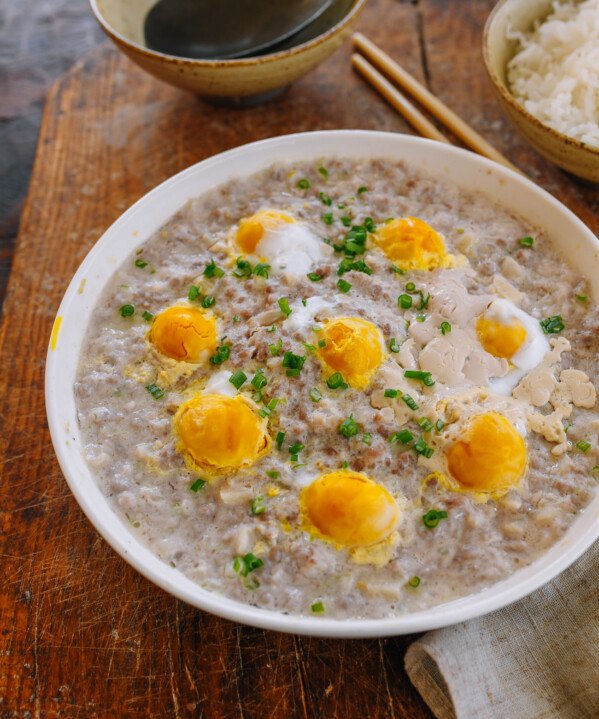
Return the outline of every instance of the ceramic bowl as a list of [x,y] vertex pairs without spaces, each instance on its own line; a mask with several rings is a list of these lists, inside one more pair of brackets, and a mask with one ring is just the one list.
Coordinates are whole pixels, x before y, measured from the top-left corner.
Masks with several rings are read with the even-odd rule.
[[243,146],[196,164],[158,186],[126,211],[103,235],[84,260],[70,284],[59,309],[47,357],[46,378],[46,401],[49,425],[55,450],[68,484],[84,512],[106,541],[139,572],[171,594],[201,609],[232,620],[273,630],[331,637],[366,637],[392,635],[422,631],[463,621],[500,608],[520,598],[553,578],[570,564],[599,536],[599,493],[577,517],[569,530],[547,553],[532,564],[486,590],[426,610],[383,619],[337,620],[325,617],[295,616],[257,608],[206,591],[159,558],[119,519],[99,487],[83,456],[74,390],[78,359],[93,310],[116,269],[187,201],[232,178],[252,175],[279,160],[322,162],[323,158],[334,156],[359,159],[376,158],[406,162],[420,170],[469,191],[483,193],[533,225],[539,226],[580,272],[591,280],[593,296],[599,299],[599,241],[575,215],[530,180],[487,159],[456,147],[415,137],[371,131],[340,130],[284,136]]
[[[336,3],[315,22],[316,31],[311,27],[293,40],[301,44],[270,54],[249,58],[229,60],[203,60],[178,57],[148,49],[144,44],[143,23],[149,10],[157,0],[90,0],[91,7],[103,30],[128,57],[152,75],[170,84],[212,99],[241,98],[241,104],[269,99],[329,57],[349,34],[366,0],[349,0],[345,3]],[[314,32],[321,32],[314,37]]]
[[512,95],[507,84],[507,65],[518,49],[516,41],[508,39],[508,29],[524,32],[530,30],[536,20],[543,20],[552,11],[552,0],[501,0],[488,18],[484,31],[483,42],[483,54],[488,73],[498,94],[503,109],[509,118],[524,137],[535,149],[552,162],[573,175],[592,182],[599,183],[599,148],[591,147],[577,140],[567,136],[544,124],[525,109]]

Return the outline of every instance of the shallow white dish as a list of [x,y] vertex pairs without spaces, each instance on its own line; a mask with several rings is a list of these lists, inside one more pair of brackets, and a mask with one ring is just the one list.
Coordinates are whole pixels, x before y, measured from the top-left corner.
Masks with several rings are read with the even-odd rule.
[[586,226],[554,198],[527,179],[478,155],[442,143],[396,134],[366,131],[343,130],[289,135],[243,146],[196,164],[158,186],[125,212],[104,234],[89,253],[69,285],[59,309],[48,354],[46,370],[46,402],[49,425],[54,447],[68,484],[86,515],[109,544],[140,573],[173,595],[201,609],[232,620],[273,630],[332,637],[372,637],[418,632],[467,620],[506,606],[552,579],[583,553],[599,535],[599,492],[565,535],[545,556],[506,579],[479,593],[423,611],[387,619],[367,620],[337,620],[320,617],[298,617],[255,608],[208,592],[159,559],[135,537],[114,512],[95,481],[83,457],[73,388],[80,350],[92,310],[115,270],[189,199],[235,176],[251,175],[276,161],[317,160],[334,155],[355,158],[383,157],[392,161],[404,160],[413,166],[466,189],[480,191],[546,232],[552,241],[566,253],[573,265],[590,279],[595,300],[599,297],[599,241]]

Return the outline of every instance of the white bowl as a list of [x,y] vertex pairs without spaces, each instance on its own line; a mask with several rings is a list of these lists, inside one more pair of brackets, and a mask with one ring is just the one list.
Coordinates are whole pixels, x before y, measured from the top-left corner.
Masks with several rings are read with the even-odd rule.
[[392,161],[401,160],[466,189],[484,193],[531,223],[541,227],[578,270],[590,279],[594,297],[599,299],[599,241],[575,215],[531,181],[487,159],[455,147],[414,137],[380,132],[343,130],[290,135],[266,140],[237,148],[194,165],[158,186],[126,211],[103,235],[84,260],[70,284],[57,313],[63,322],[54,325],[55,350],[50,343],[46,371],[46,401],[49,425],[54,447],[68,484],[86,515],[109,544],[140,573],[179,599],[221,617],[273,630],[320,636],[358,638],[411,633],[449,625],[488,613],[516,601],[556,576],[584,552],[599,535],[599,495],[582,511],[564,537],[537,561],[484,591],[423,611],[382,619],[336,620],[323,617],[300,617],[259,609],[204,590],[158,558],[122,523],[101,491],[83,457],[73,386],[81,347],[92,310],[115,270],[186,202],[230,178],[252,174],[277,161],[319,160],[334,155],[355,158],[383,157]]

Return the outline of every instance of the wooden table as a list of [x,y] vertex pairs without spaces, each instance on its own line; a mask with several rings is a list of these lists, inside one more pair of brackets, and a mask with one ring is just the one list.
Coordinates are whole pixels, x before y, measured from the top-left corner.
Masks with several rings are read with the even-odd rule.
[[[287,132],[337,128],[369,128],[403,132],[410,130],[349,68],[350,44],[273,103],[247,110],[220,110],[148,77],[105,42],[54,85],[47,99],[29,193],[22,219],[0,329],[1,472],[0,497],[0,717],[233,717],[289,719],[295,717],[401,717],[419,719],[432,716],[404,674],[402,657],[411,637],[363,641],[338,641],[288,636],[240,626],[205,614],[171,598],[137,574],[100,539],[72,498],[55,460],[45,420],[43,389],[44,356],[55,310],[74,270],[101,233],[133,202],[159,182],[192,163],[239,144]],[[400,2],[396,0],[370,0],[358,27],[398,59],[502,151],[568,205],[595,230],[599,231],[599,193],[564,176],[525,145],[502,116],[482,67],[480,44],[482,25],[493,3],[486,0]]]

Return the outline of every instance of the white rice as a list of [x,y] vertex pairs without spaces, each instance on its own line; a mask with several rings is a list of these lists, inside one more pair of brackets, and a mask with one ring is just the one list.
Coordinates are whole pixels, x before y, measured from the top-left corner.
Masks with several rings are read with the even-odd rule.
[[553,12],[541,23],[536,23],[530,33],[509,32],[508,36],[518,41],[521,48],[508,64],[508,81],[513,95],[528,111],[542,122],[560,132],[599,149],[599,0],[586,0],[582,2],[568,0],[564,2],[553,1]]

